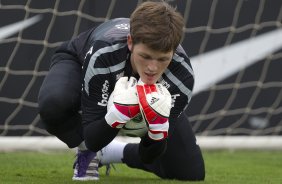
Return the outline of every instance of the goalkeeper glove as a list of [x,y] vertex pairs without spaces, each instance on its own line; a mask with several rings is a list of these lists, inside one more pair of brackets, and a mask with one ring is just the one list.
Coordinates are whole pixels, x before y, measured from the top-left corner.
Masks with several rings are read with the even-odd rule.
[[157,84],[149,85],[145,84],[140,80],[139,79],[137,86],[137,91],[140,108],[142,115],[148,126],[148,135],[151,139],[156,140],[160,140],[165,139],[168,135],[169,124],[168,119],[170,114],[171,106],[171,96],[167,89],[162,85],[161,84]]
[[130,77],[129,81],[128,82],[128,77],[121,77],[117,82],[115,86],[115,88],[112,95],[113,95],[113,104],[109,109],[105,117],[106,121],[111,127],[116,128],[122,128],[125,124],[128,121],[139,113],[140,113],[140,109],[138,103],[138,99],[136,91],[136,85],[137,81],[134,77]]

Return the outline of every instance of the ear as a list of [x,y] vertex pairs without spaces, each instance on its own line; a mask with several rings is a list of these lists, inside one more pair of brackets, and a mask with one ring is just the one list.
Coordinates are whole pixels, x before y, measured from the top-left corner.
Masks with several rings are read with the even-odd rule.
[[132,38],[130,34],[128,34],[127,37],[127,42],[128,48],[131,52],[132,51],[133,43]]

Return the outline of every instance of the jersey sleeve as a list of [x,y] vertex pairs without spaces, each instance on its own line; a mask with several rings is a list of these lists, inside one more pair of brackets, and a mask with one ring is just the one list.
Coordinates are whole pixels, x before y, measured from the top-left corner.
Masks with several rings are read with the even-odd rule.
[[89,29],[89,30],[82,33],[69,41],[62,43],[62,45],[57,48],[52,58],[52,62],[51,65],[54,63],[64,60],[67,60],[74,61],[80,64],[81,65],[83,64],[85,56],[90,47],[92,43],[91,39],[90,38],[92,33],[94,29]]
[[[97,57],[94,64],[90,62],[92,56],[100,49],[105,47],[109,45],[108,43],[101,41],[94,41],[93,34],[94,28],[82,33],[69,41],[65,42],[59,47],[56,50],[52,58],[52,63],[64,61],[77,62],[82,66],[81,88],[82,90],[81,97],[82,121],[87,122],[95,120],[100,119],[105,116],[108,96],[111,92],[112,88],[110,84],[110,79],[109,75],[94,75],[93,70],[95,64],[97,63],[106,65],[107,62],[104,62],[105,58],[101,57]],[[84,83],[86,77],[89,79],[86,85],[85,81]]]
[[100,72],[107,68],[107,57],[104,57],[100,52],[110,44],[100,41],[96,41],[90,48],[86,56],[85,61],[83,65],[82,78],[82,95],[81,99],[82,117],[82,122],[85,126],[90,123],[104,119],[105,115],[107,112],[107,106],[108,100],[114,88],[115,80],[110,73],[106,73]]
[[171,93],[172,103],[172,107],[170,115],[171,120],[172,119],[174,119],[178,117],[185,111],[189,104],[192,96],[192,89],[194,84],[194,80],[193,76],[188,76],[182,81],[183,83],[178,86],[178,89]]
[[192,96],[192,92],[194,85],[194,73],[189,59],[183,50],[180,51],[182,52],[178,52],[174,55],[173,60],[169,69],[166,73],[168,80],[172,81],[173,87],[168,88],[171,94],[172,100],[172,108],[170,114],[169,123],[170,121],[170,130],[172,134],[174,127],[178,117],[186,110],[191,100]]

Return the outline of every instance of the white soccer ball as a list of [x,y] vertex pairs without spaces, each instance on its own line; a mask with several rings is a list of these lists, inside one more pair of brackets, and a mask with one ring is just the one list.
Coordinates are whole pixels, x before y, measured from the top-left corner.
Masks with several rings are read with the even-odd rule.
[[[141,113],[140,113],[126,123],[120,131],[120,135],[122,135],[132,137],[143,137],[148,131],[148,129],[145,121],[144,121]],[[109,98],[107,106],[107,109],[108,111],[113,104],[113,97],[112,93]]]

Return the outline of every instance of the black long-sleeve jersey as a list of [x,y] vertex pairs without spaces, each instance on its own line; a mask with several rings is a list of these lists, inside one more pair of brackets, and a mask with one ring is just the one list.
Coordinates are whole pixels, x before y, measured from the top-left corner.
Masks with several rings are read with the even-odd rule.
[[[107,111],[107,105],[108,99],[114,88],[117,80],[123,76],[132,76],[132,68],[129,60],[130,58],[130,52],[127,45],[127,36],[129,33],[129,18],[116,18],[108,21],[79,35],[79,36],[65,43],[59,48],[54,56],[53,61],[58,60],[73,60],[81,64],[82,68],[82,99],[81,103],[82,113],[82,120],[83,124],[88,124],[103,119]],[[168,67],[158,81],[166,87],[172,96],[172,107],[169,120],[171,128],[175,120],[184,110],[188,105],[191,98],[194,81],[193,71],[188,57],[182,47],[180,45],[175,52],[172,60]]]

